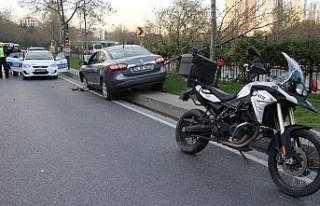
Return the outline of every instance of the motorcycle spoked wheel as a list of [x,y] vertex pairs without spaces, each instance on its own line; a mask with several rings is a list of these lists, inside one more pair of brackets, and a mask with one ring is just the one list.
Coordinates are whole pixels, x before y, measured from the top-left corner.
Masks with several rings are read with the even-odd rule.
[[298,130],[291,133],[291,141],[292,155],[294,160],[294,164],[290,165],[285,164],[281,158],[278,149],[274,146],[272,146],[269,152],[268,162],[269,170],[271,176],[274,182],[279,189],[283,192],[291,196],[297,197],[301,197],[310,195],[318,191],[320,187],[320,143],[316,134],[308,130]]
[[[203,117],[204,112],[202,110],[194,109],[188,111],[180,117],[180,118],[176,126],[175,137],[176,137],[176,141],[179,147],[184,153],[191,154],[195,154],[203,150],[207,145],[209,141],[209,140],[193,136],[189,134],[183,132],[182,130],[184,126],[188,126],[197,124],[200,118]],[[210,135],[207,136],[210,137]]]

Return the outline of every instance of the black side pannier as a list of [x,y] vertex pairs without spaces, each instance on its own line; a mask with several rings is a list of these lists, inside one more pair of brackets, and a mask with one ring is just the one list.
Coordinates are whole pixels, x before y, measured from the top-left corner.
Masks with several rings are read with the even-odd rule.
[[205,83],[206,83],[210,84],[214,82],[215,75],[217,68],[217,63],[212,61],[204,56],[198,55],[194,57],[190,54],[184,54],[182,56],[179,70],[179,74],[183,76],[188,77],[189,80],[193,79],[197,79]]

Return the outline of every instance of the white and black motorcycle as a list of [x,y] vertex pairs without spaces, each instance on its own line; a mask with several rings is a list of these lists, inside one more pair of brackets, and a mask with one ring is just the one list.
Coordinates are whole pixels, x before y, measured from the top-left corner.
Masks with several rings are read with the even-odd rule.
[[[308,93],[304,85],[304,75],[298,63],[282,51],[282,53],[288,64],[288,71],[280,77],[272,77],[262,64],[253,63],[250,68],[251,73],[264,74],[268,77],[268,81],[252,82],[247,84],[236,94],[229,94],[211,85],[213,77],[212,67],[216,66],[213,62],[197,54],[193,54],[191,68],[187,80],[189,88],[179,96],[184,101],[191,99],[197,105],[203,106],[204,110],[192,109],[183,114],[176,125],[176,142],[182,151],[189,154],[194,154],[203,150],[207,145],[209,141],[217,142],[237,150],[244,156],[243,152],[252,150],[252,145],[262,138],[268,138],[269,145],[267,150],[269,171],[274,182],[281,191],[292,196],[306,196],[314,193],[320,189],[320,146],[319,137],[307,126],[296,124],[294,114],[295,108],[299,105],[314,112],[318,112],[306,98]],[[248,54],[258,57],[263,61],[261,54],[254,46],[248,48]]]

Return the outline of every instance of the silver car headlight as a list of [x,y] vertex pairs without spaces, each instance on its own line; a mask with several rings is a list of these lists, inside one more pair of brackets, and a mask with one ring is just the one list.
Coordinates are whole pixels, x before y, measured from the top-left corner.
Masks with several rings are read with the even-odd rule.
[[58,66],[54,63],[50,65],[50,67],[54,67]]

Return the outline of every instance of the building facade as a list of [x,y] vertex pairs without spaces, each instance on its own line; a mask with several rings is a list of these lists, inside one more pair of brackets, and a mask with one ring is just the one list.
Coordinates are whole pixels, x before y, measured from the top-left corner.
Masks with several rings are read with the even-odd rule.
[[311,20],[315,22],[316,23],[320,23],[320,2],[313,2],[309,4],[307,8],[307,14],[306,18],[309,20]]
[[28,16],[20,19],[19,18],[19,22],[20,26],[27,28],[38,28],[40,27],[40,23],[39,20],[38,20],[35,18]]
[[[250,30],[252,30],[246,34],[251,37],[255,32],[263,33],[267,33],[271,31],[276,27],[283,27],[290,26],[285,22],[290,22],[289,20],[291,19],[295,22],[299,21],[300,22],[306,19],[306,0],[226,0],[226,19],[224,23],[226,28],[233,24],[235,29],[238,24],[238,32],[241,33]],[[279,20],[281,20],[282,24],[279,24]]]

